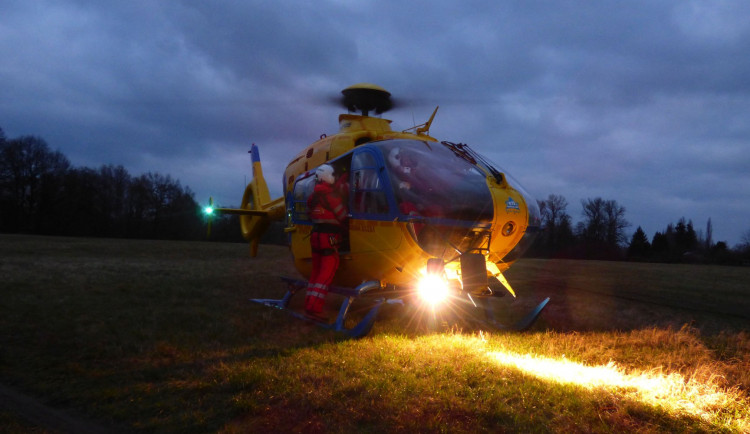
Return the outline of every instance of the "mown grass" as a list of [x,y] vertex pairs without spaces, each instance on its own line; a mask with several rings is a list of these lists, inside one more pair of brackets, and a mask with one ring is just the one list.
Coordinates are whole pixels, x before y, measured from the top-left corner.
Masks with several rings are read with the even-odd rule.
[[[527,333],[501,333],[470,327],[414,328],[408,317],[414,310],[391,307],[367,338],[352,341],[246,300],[251,297],[278,297],[285,291],[276,275],[294,273],[286,248],[263,245],[258,258],[247,257],[247,246],[232,244],[78,239],[0,235],[0,383],[34,396],[55,409],[71,409],[107,426],[147,432],[372,432],[395,431],[434,432],[601,432],[750,431],[750,340],[742,310],[748,303],[749,270],[737,268],[530,260],[521,261],[508,273],[520,297],[497,300],[498,307],[510,309],[508,319],[548,294],[553,299],[537,325]],[[0,432],[19,429],[27,424],[0,411]],[[710,312],[699,308],[703,299]]]

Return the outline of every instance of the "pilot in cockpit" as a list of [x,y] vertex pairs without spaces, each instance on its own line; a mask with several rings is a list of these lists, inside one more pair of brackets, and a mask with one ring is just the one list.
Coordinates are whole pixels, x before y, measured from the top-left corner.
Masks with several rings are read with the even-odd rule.
[[407,215],[431,215],[435,216],[441,214],[440,206],[431,202],[432,185],[434,181],[428,171],[421,167],[417,153],[410,150],[405,150],[399,147],[393,147],[388,154],[389,169],[391,173],[395,192],[398,199],[400,213]]

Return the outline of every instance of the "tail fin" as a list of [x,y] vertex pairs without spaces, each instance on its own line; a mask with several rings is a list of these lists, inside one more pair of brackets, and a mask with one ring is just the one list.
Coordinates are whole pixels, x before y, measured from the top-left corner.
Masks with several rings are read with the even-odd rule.
[[[240,208],[213,208],[213,202],[211,198],[205,212],[209,215],[214,212],[225,214],[239,215],[242,235],[250,244],[250,253],[252,257],[256,257],[260,238],[267,229],[272,220],[282,220],[284,213],[284,202],[283,197],[271,200],[268,188],[262,172],[258,149],[254,143],[251,148],[253,171],[253,179],[246,187]],[[209,237],[210,235],[210,218],[209,220]]]
[[250,255],[256,257],[260,237],[266,230],[272,220],[280,220],[284,213],[284,206],[283,197],[271,200],[268,187],[264,178],[257,145],[253,144],[250,151],[252,163],[253,178],[247,186],[243,195],[241,210],[257,211],[253,213],[242,213],[239,218],[243,237],[250,243]]

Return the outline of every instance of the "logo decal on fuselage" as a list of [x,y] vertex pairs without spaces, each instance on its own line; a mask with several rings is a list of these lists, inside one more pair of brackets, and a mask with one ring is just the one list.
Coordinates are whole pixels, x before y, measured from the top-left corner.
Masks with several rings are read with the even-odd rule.
[[512,197],[509,197],[507,201],[505,202],[506,204],[506,212],[511,213],[516,213],[520,212],[520,208],[519,203],[515,201]]

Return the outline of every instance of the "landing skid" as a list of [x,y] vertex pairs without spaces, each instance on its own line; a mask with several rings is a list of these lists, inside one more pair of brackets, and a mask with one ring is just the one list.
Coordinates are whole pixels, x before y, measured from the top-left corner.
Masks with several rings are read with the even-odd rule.
[[[281,277],[288,287],[286,294],[280,299],[250,299],[250,301],[286,311],[291,315],[302,320],[314,323],[324,328],[345,334],[353,338],[361,338],[370,332],[380,310],[384,304],[403,304],[403,300],[399,298],[380,298],[374,299],[374,304],[354,327],[346,328],[345,323],[350,307],[355,300],[372,290],[380,288],[380,283],[376,281],[367,281],[354,288],[331,287],[330,292],[338,294],[344,297],[335,320],[331,322],[323,318],[309,316],[289,308],[289,302],[297,292],[306,288],[307,282],[295,278]],[[500,322],[495,318],[494,311],[487,297],[472,297],[467,293],[468,301],[476,307],[484,310],[486,319],[481,322],[499,330],[508,331],[524,331],[532,326],[548,303],[550,298],[546,298],[522,319],[514,324],[506,325]]]
[[531,327],[537,319],[550,300],[549,296],[546,298],[523,318],[514,324],[509,326],[497,321],[494,315],[494,311],[488,300],[488,298],[484,297],[473,298],[467,294],[471,302],[475,304],[475,306],[484,308],[486,318],[486,322],[492,326],[500,330],[520,331],[524,331]]
[[345,296],[335,321],[331,323],[322,318],[311,317],[288,308],[289,301],[298,291],[303,289],[307,286],[307,282],[292,278],[282,277],[281,279],[287,284],[288,290],[282,299],[250,299],[250,301],[283,310],[295,317],[318,325],[324,328],[344,333],[350,337],[357,338],[363,337],[369,333],[383,304],[402,304],[401,299],[387,299],[383,298],[375,300],[375,304],[353,328],[345,328],[345,321],[351,305],[355,299],[360,297],[372,290],[380,287],[380,283],[376,281],[365,282],[353,289],[337,287],[331,287],[330,292]]

